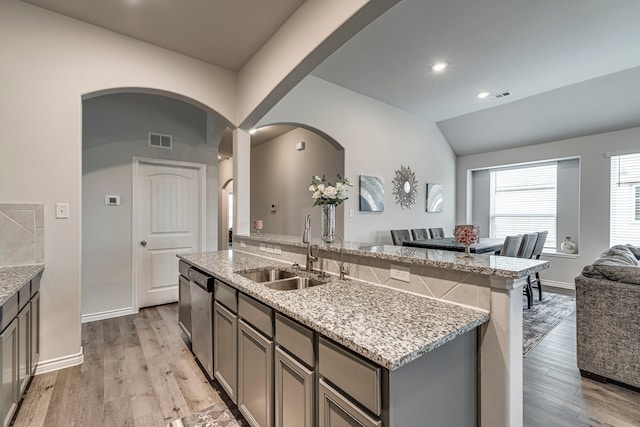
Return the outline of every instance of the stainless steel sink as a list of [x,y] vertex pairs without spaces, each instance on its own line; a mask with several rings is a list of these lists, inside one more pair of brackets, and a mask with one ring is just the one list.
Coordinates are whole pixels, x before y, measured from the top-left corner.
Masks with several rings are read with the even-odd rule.
[[276,269],[265,269],[267,270],[262,270],[250,272],[243,272],[237,273],[246,278],[254,281],[260,283],[269,282],[277,280],[291,278],[296,277],[296,274],[288,271]]
[[312,278],[299,276],[294,272],[272,268],[267,268],[267,269],[248,272],[237,272],[239,275],[256,282],[263,284],[270,289],[286,291],[287,290],[291,290],[302,289],[327,283],[324,281]]
[[269,282],[264,283],[265,286],[275,290],[283,290],[281,291],[290,290],[302,289],[323,284],[326,282],[315,279],[303,277],[293,277],[291,278],[285,279]]

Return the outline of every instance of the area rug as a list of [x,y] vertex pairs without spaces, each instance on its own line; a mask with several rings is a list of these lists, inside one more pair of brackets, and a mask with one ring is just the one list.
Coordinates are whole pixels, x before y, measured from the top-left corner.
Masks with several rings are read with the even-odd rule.
[[174,421],[168,424],[168,427],[241,427],[247,425],[241,421],[237,421],[233,413],[224,402],[220,402],[204,410]]
[[[526,357],[533,348],[556,326],[564,319],[573,313],[576,309],[575,302],[575,297],[547,292],[543,294],[543,301],[534,300],[534,304],[531,309],[527,309],[526,297],[523,298],[523,356]],[[534,290],[535,295],[538,290]]]

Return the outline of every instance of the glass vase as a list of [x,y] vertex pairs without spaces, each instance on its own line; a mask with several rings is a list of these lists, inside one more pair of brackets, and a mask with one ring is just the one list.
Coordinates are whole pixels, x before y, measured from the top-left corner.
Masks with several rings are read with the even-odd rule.
[[334,243],[335,227],[335,215],[336,205],[326,204],[322,206],[322,213],[321,222],[322,238],[323,242],[328,243]]

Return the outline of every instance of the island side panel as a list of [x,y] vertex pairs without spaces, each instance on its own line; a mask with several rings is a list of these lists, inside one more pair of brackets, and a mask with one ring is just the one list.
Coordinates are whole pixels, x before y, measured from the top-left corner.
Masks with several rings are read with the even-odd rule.
[[383,396],[384,400],[388,405],[383,416],[385,426],[394,427],[419,426],[446,426],[471,427],[477,425],[477,329],[474,329],[396,370],[388,372],[389,396]]
[[523,393],[522,318],[522,291],[526,278],[514,280],[510,286],[504,286],[510,279],[492,278],[496,286],[491,289],[491,303],[490,320],[480,327],[479,359],[480,373],[480,426],[498,426],[521,427],[523,423]]

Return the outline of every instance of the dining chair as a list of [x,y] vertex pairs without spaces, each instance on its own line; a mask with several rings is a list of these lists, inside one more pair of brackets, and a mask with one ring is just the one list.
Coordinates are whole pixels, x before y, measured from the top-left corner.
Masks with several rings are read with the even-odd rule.
[[432,239],[438,239],[443,238],[445,237],[444,233],[443,228],[429,228],[429,232]]
[[521,244],[523,238],[522,235],[514,235],[512,236],[508,236],[506,237],[502,248],[500,252],[500,256],[516,257],[519,251]]
[[426,229],[424,228],[420,228],[422,229],[413,229],[412,228],[411,233],[413,240],[418,240],[429,239],[429,235]]
[[[534,233],[524,234],[519,251],[517,257],[522,258],[530,259],[533,253],[538,237],[538,232]],[[533,292],[532,288],[531,277],[527,275],[527,283],[525,287],[524,291],[527,297],[527,304],[529,309],[533,306]]]
[[[538,233],[538,235],[533,252],[531,256],[531,259],[539,260],[541,255],[543,251],[544,246],[549,231],[543,231]],[[535,272],[535,279],[532,279],[532,286],[537,285],[539,296],[539,301],[542,301],[542,287],[539,272]]]
[[408,229],[402,229],[398,230],[391,230],[391,234],[393,243],[395,245],[402,246],[403,242],[406,241],[410,241],[411,237],[410,233]]

